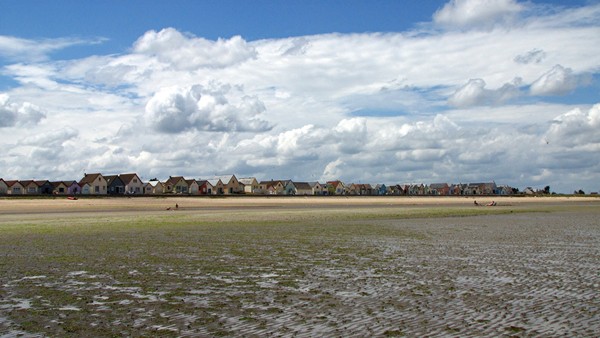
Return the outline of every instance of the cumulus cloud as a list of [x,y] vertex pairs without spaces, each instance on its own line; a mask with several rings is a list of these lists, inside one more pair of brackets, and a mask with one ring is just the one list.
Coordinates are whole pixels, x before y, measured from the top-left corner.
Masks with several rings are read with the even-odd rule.
[[258,98],[237,93],[231,86],[223,85],[215,85],[211,88],[200,85],[194,85],[189,87],[176,87],[164,88],[157,92],[148,102],[145,109],[145,118],[148,124],[158,131],[165,133],[177,133],[189,130],[220,132],[261,132],[270,130],[272,126],[266,121],[258,118],[266,109],[264,105]]
[[563,146],[570,147],[578,147],[583,150],[584,149],[600,151],[600,104],[596,104],[586,112],[578,108],[572,110],[564,114],[558,116],[553,120],[551,125],[544,138],[547,143],[556,143]]
[[532,95],[564,95],[574,90],[578,84],[578,79],[571,68],[566,68],[558,64],[541,76],[531,84],[530,91]]
[[364,148],[365,144],[368,140],[368,132],[366,119],[362,118],[354,118],[350,119],[342,119],[333,129],[334,136],[337,141],[338,149],[343,153],[348,154],[352,154],[360,152]]
[[20,102],[22,103],[11,102],[10,98],[8,94],[0,94],[0,128],[29,125],[34,125],[38,123],[46,116],[39,107],[28,102]]
[[465,84],[459,88],[449,97],[448,102],[451,105],[457,107],[466,107],[482,105],[495,105],[504,103],[507,101],[520,95],[519,85],[523,81],[519,78],[515,78],[511,83],[507,83],[495,90],[486,89],[486,82],[482,79],[471,79]]
[[256,53],[255,49],[243,39],[239,36],[235,36],[229,39],[219,39],[216,41],[212,41],[202,38],[196,37],[190,34],[184,34],[173,28],[166,28],[157,32],[153,30],[147,32],[134,43],[133,49],[135,53],[145,54],[157,57],[160,61],[171,65],[180,69],[193,69],[201,67],[224,67],[233,65],[255,57]]
[[452,0],[447,3],[433,15],[434,22],[442,26],[455,27],[484,27],[489,28],[496,24],[506,22],[511,20],[520,12],[524,10],[524,6],[518,3],[514,0]]

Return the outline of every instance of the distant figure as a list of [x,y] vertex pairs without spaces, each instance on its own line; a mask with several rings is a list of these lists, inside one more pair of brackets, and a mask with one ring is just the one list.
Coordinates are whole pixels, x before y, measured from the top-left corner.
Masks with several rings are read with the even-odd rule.
[[166,210],[171,210],[171,207],[167,207]]
[[175,207],[175,209],[178,209],[178,204],[176,204]]
[[478,202],[475,200],[474,201],[474,205],[479,206]]
[[488,202],[487,206],[496,206],[496,202],[494,201],[493,201],[489,203]]

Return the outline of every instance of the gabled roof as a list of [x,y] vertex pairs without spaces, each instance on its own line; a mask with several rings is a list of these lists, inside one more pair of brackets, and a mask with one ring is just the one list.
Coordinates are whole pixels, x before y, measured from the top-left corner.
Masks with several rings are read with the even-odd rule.
[[[164,183],[168,184],[175,185],[181,181],[183,180],[185,183],[185,178],[181,176],[170,176],[168,180]],[[186,183],[187,185],[187,182]]]
[[136,173],[129,173],[127,174],[120,174],[119,176],[124,184],[128,184],[131,183],[134,178],[137,178],[140,183],[141,183],[141,179],[139,177]]
[[449,187],[450,186],[446,183],[434,183],[429,185],[429,187],[432,189],[441,189]]
[[194,183],[194,182],[198,183],[198,181],[194,179],[187,179],[185,180],[188,185],[190,185]]
[[151,180],[146,184],[149,184],[154,187],[155,187],[160,184],[160,185],[165,184],[157,180]]
[[18,183],[19,184],[23,186],[21,182],[17,180],[7,180],[5,181],[4,181],[8,187],[11,187]]
[[50,184],[51,183],[47,180],[37,180],[35,181],[34,182],[34,183],[41,187],[42,186],[46,184]]
[[340,185],[343,186],[345,185],[341,182],[342,181],[337,180],[333,181],[327,181],[327,185],[330,185],[336,188]]
[[94,182],[98,177],[102,177],[104,176],[100,173],[94,173],[92,174],[85,174],[84,176],[79,182],[80,185],[83,184],[87,183],[90,184]]
[[257,182],[256,178],[251,177],[249,178],[239,178],[238,181],[239,182],[245,185],[250,185],[254,182],[256,181],[258,184],[258,180]]
[[113,182],[118,184],[117,180],[118,182],[119,180],[122,184],[123,182],[123,180],[117,175],[107,175],[102,177],[106,180],[108,185],[111,185]]
[[318,185],[322,187],[322,186],[323,185],[318,182],[308,182],[308,184],[312,187],[310,188],[314,188],[317,184]]
[[225,185],[229,184],[234,177],[235,177],[238,182],[239,182],[239,179],[233,175],[222,175],[218,176],[215,176],[207,180],[210,180],[208,181],[215,180],[221,180],[221,182]]
[[217,178],[218,179],[208,179],[207,182],[209,182],[213,187],[218,185],[219,183],[219,182],[223,185],[224,185],[222,181],[221,180]]
[[211,186],[213,185],[207,180],[197,180],[197,182],[200,187],[206,184],[210,185]]
[[56,188],[60,186],[61,185],[67,186],[68,188],[68,185],[64,183],[66,182],[60,181],[52,181],[54,182],[49,182],[52,184],[53,188]]
[[67,186],[65,187],[69,187],[73,185],[78,183],[75,181],[54,181],[49,183],[52,184],[54,188],[56,188],[61,185],[61,184]]
[[35,182],[32,181],[34,180],[19,180],[20,184],[24,186],[27,186]]
[[293,185],[297,188],[295,189],[307,190],[311,190],[312,188],[309,183],[305,182],[293,182]]

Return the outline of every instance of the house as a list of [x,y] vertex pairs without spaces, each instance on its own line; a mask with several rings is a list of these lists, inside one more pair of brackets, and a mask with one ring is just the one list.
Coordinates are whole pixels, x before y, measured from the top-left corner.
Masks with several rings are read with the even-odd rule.
[[469,183],[465,191],[466,196],[467,195],[490,195],[494,194],[496,190],[496,186],[495,182],[491,182],[489,183]]
[[512,195],[513,193],[513,188],[507,185],[503,185],[498,187],[497,188],[496,194],[501,195]]
[[398,196],[400,195],[404,195],[404,191],[402,186],[398,184],[388,187],[389,192],[390,190],[390,195]]
[[1,178],[0,179],[0,195],[2,195],[7,194],[8,188],[8,187],[5,181]]
[[289,181],[288,185],[286,185],[286,191],[288,191],[287,195],[313,195],[313,193],[312,188],[308,182],[297,182]]
[[429,193],[430,195],[434,195],[445,196],[450,195],[450,186],[446,183],[434,183],[429,185]]
[[7,186],[7,192],[5,192],[9,195],[21,195],[25,194],[25,189],[19,180],[10,180],[8,181],[4,181]]
[[126,174],[120,174],[119,177],[124,185],[124,194],[134,194],[138,195],[144,193],[144,185],[142,181],[139,176],[135,173],[130,173]]
[[347,187],[346,192],[349,195],[360,195],[360,191],[359,184],[352,183],[352,184]]
[[223,195],[225,190],[225,187],[223,183],[220,179],[216,178],[218,179],[208,179],[207,181],[212,187],[212,195]]
[[255,177],[250,177],[248,178],[242,178],[238,179],[239,183],[243,185],[243,192],[247,194],[255,194],[259,189],[259,184]]
[[89,183],[83,182],[85,183],[79,183],[81,190],[81,194],[85,195],[89,195],[92,189],[92,187]]
[[374,195],[382,196],[387,194],[387,186],[384,184],[377,184],[374,189],[373,192]]
[[259,184],[259,190],[261,194],[270,195],[281,195],[285,194],[287,185],[290,180],[272,180],[268,181],[261,181]]
[[55,195],[67,195],[68,193],[68,187],[66,183],[62,181],[51,182],[52,186],[53,184],[53,189],[52,194]]
[[165,184],[156,179],[153,179],[148,182],[146,186],[145,193],[150,194],[163,194],[165,190]]
[[51,195],[53,190],[53,186],[50,181],[46,180],[36,180],[35,183],[38,187],[38,189],[37,189],[39,194]]
[[372,193],[372,188],[370,184],[352,184],[349,190],[350,194],[359,195],[371,195]]
[[212,184],[207,180],[197,180],[197,182],[200,196],[201,195],[212,195],[213,193],[214,188]]
[[84,174],[84,177],[80,180],[79,184],[84,190],[84,185],[87,184],[89,185],[89,190],[88,194],[97,195],[106,195],[108,191],[106,179],[104,178],[102,174],[98,173],[92,174]]
[[229,195],[234,194],[238,194],[243,193],[243,189],[235,175],[223,175],[221,176],[216,176],[208,180],[212,183],[217,180],[221,181],[223,185],[223,190],[222,194]]
[[329,195],[343,195],[345,191],[345,187],[343,183],[338,180],[334,180],[336,181],[328,181],[327,184],[327,190]]
[[188,191],[189,187],[184,177],[180,176],[170,176],[168,180],[165,183],[165,188],[164,193],[189,194],[188,193]]
[[53,187],[52,194],[57,195],[72,195],[79,194],[80,192],[80,188],[79,184],[75,181],[54,181],[56,182],[51,182],[51,183]]
[[19,182],[23,187],[23,194],[31,195],[35,195],[38,194],[38,185],[32,180],[20,180]]
[[153,190],[153,186],[148,182],[144,184],[143,189],[143,194],[147,195],[151,195]]
[[199,186],[198,182],[194,179],[188,179],[190,180],[186,180],[186,182],[189,188],[188,189],[188,193],[192,195],[196,195],[199,194]]
[[108,191],[107,193],[111,195],[121,195],[125,193],[125,187],[124,183],[118,175],[106,175],[104,177],[107,182],[107,187]]
[[312,193],[312,195],[324,195],[326,191],[326,189],[318,182],[310,182],[308,183],[311,187]]

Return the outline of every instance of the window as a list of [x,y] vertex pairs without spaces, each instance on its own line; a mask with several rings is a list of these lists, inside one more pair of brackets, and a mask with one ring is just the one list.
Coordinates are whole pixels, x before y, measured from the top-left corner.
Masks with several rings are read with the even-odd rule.
[[133,179],[134,184],[135,183],[138,183],[138,180],[137,179]]
[[95,192],[98,193],[99,193],[100,189],[100,187],[99,186],[95,186]]

